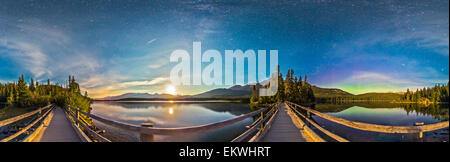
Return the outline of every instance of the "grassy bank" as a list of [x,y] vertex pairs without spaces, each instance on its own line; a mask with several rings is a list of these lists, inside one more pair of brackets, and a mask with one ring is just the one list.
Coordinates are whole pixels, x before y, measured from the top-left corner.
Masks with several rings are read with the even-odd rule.
[[0,121],[3,120],[7,119],[23,114],[37,109],[35,108],[26,108],[10,107],[0,108]]

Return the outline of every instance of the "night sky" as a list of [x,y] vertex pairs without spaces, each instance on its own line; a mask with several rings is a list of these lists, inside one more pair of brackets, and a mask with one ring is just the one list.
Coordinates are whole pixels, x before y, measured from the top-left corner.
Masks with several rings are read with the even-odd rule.
[[[0,83],[15,81],[22,73],[29,79],[30,77],[43,82],[48,78],[61,83],[71,75],[75,75],[83,90],[87,90],[92,98],[131,92],[163,93],[169,81],[169,72],[176,63],[169,63],[170,53],[177,49],[184,49],[192,53],[192,41],[202,41],[202,50],[215,49],[224,54],[225,49],[278,50],[281,70],[285,74],[288,68],[293,68],[296,74],[308,75],[309,83],[323,87],[339,88],[355,94],[370,92],[404,91],[408,88],[412,89],[449,82],[449,0],[360,0],[356,1],[346,0],[246,1],[235,0],[211,1],[172,1],[168,0],[154,1],[78,1],[74,0],[36,1],[2,0],[0,6]],[[186,86],[177,88],[179,94],[194,94],[222,86]]]

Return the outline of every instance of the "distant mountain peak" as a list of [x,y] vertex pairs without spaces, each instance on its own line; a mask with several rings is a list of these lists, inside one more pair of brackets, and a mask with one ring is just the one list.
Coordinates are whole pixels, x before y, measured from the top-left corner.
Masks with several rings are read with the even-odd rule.
[[129,93],[125,93],[121,95],[115,96],[110,96],[102,98],[98,98],[95,100],[118,100],[130,98],[141,99],[149,99],[162,98],[160,99],[168,98],[172,98],[176,97],[176,96],[168,94],[160,94],[156,93],[152,94],[146,93],[135,93],[131,92]]
[[312,86],[312,90],[313,90],[315,96],[319,96],[334,95],[353,95],[353,94],[337,88],[323,88],[316,86]]

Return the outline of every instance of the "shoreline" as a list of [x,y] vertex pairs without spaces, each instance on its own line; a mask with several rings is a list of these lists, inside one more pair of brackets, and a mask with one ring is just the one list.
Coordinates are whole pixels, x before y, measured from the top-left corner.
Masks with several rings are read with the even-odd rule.
[[94,100],[94,102],[133,102],[140,103],[138,102],[147,103],[241,103],[240,101],[224,100],[203,100],[199,101],[189,100]]

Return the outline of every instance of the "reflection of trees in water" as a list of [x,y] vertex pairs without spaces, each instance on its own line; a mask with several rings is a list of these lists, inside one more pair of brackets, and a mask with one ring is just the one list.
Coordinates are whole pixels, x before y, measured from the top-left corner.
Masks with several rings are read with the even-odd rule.
[[449,109],[448,105],[431,104],[429,105],[413,104],[405,104],[402,106],[409,116],[410,113],[415,113],[419,115],[427,115],[432,116],[437,119],[440,120],[449,120]]
[[154,108],[163,108],[168,106],[172,103],[158,102],[126,102],[104,101],[96,101],[96,103],[104,104],[107,105],[118,106],[129,109],[146,109],[151,107]]
[[251,110],[248,105],[249,104],[235,103],[203,103],[199,102],[195,103],[181,103],[159,102],[110,102],[105,102],[101,101],[100,104],[110,105],[123,107],[129,109],[137,109],[158,108],[164,108],[169,107],[172,105],[182,106],[183,105],[195,105],[217,112],[228,112],[236,116],[244,114],[251,112]]
[[357,106],[367,108],[398,108],[402,106],[400,104],[383,102],[356,102],[350,103],[346,102],[348,103],[331,103],[317,104],[312,106],[312,108],[323,113],[326,113],[339,112],[343,111],[354,106]]
[[244,114],[251,112],[251,110],[248,105],[249,104],[235,103],[197,103],[195,104],[200,105],[205,108],[212,110],[216,112],[228,112],[236,116]]
[[437,104],[424,105],[420,104],[409,104],[389,103],[363,102],[359,102],[357,103],[331,104],[317,104],[311,107],[314,109],[323,113],[327,113],[340,112],[352,107],[355,106],[374,109],[379,108],[402,108],[406,111],[408,115],[414,113],[418,115],[424,115],[431,116],[439,120],[449,120],[449,105]]

